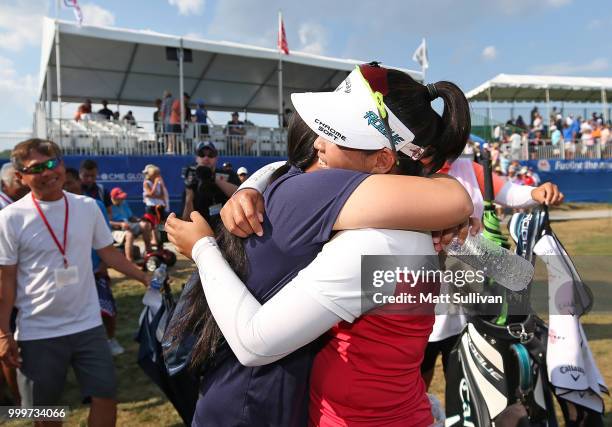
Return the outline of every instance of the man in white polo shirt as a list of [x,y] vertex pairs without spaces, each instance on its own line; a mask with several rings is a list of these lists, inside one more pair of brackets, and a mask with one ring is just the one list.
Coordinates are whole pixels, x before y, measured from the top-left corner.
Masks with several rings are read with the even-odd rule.
[[[116,381],[113,363],[102,322],[91,262],[91,248],[95,249],[106,264],[148,286],[149,277],[129,262],[112,246],[113,240],[100,210],[93,199],[64,192],[65,169],[62,161],[60,148],[54,142],[37,139],[31,139],[16,145],[10,157],[22,182],[30,188],[31,193],[0,211],[0,360],[18,368],[18,379],[23,407],[46,406],[56,405],[63,389],[68,366],[73,365],[84,401],[91,401],[89,425],[113,426],[116,419]],[[15,335],[9,329],[10,313],[14,306],[18,309]]]

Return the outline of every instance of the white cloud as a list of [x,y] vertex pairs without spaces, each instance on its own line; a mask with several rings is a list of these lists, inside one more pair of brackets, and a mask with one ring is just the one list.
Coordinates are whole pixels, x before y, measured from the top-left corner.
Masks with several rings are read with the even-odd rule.
[[13,61],[7,58],[0,56],[0,97],[6,105],[14,106],[20,110],[20,114],[24,114],[29,117],[33,111],[34,103],[37,91],[37,77],[30,74],[21,75],[15,68]]
[[608,70],[610,66],[608,59],[604,57],[600,57],[589,62],[583,63],[562,62],[549,64],[538,65],[531,67],[532,72],[540,74],[563,75],[570,75],[584,73],[596,72]]
[[83,25],[104,26],[113,26],[115,23],[115,17],[113,13],[95,4],[88,3],[81,6],[83,17]]
[[484,60],[489,61],[493,60],[497,57],[498,53],[498,52],[495,46],[490,45],[485,47],[482,52],[481,55]]
[[0,3],[0,49],[3,49],[17,52],[28,46],[34,46],[39,44],[41,40],[42,22],[42,18],[48,8],[47,0],[39,0],[25,1],[24,0],[9,3],[4,1]]
[[327,42],[327,34],[325,30],[321,25],[316,23],[307,22],[299,26],[298,34],[301,45],[300,50],[304,52],[321,55],[325,50]]
[[205,0],[168,0],[169,4],[178,8],[179,14],[183,15],[187,15],[194,14],[199,15],[203,12],[205,4]]

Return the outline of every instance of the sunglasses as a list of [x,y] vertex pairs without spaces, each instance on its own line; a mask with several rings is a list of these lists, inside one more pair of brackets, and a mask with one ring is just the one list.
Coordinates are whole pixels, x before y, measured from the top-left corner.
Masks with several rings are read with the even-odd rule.
[[204,151],[201,151],[197,152],[197,156],[203,158],[207,158],[205,157],[212,158],[216,158],[217,156],[217,154],[212,152],[208,150]]
[[57,168],[61,162],[61,159],[57,158],[52,158],[44,162],[35,164],[28,167],[22,167],[20,170],[21,173],[32,175],[39,174],[43,173],[46,170],[53,170]]

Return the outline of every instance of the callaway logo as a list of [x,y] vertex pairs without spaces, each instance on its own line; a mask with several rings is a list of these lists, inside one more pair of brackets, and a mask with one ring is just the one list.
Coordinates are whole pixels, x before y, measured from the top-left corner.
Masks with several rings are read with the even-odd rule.
[[498,381],[504,380],[503,378],[494,368],[489,366],[487,362],[484,358],[479,352],[474,345],[472,341],[468,335],[468,346],[471,352],[474,357],[485,371],[489,373],[492,377]]
[[[580,374],[581,374],[585,375],[585,371],[583,368],[571,365],[560,366],[559,373],[564,374],[569,373],[571,377],[574,381],[578,381],[579,377],[580,379]],[[575,373],[577,374],[572,374]]]
[[[368,111],[363,117],[368,120],[368,125],[372,126],[380,132],[383,136],[387,137],[387,134],[384,125],[382,121],[377,114],[372,111]],[[404,139],[396,133],[392,131],[392,139],[395,146],[399,145],[397,144],[404,141]]]
[[325,134],[325,135],[330,137],[334,139],[334,141],[338,139],[339,137],[342,141],[346,141],[346,137],[339,132],[334,129],[330,126],[328,124],[324,123],[318,119],[315,119],[315,122],[318,126],[318,130]]

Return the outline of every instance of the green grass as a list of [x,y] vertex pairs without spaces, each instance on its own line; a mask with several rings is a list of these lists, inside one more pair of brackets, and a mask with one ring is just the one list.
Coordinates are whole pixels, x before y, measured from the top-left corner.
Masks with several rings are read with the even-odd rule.
[[[582,320],[593,354],[608,385],[612,385],[612,311],[607,303],[612,302],[612,257],[612,237],[609,230],[612,225],[612,219],[570,221],[554,223],[553,227],[570,254],[574,256],[584,280],[592,286],[598,301],[593,312],[585,316]],[[143,373],[136,363],[137,345],[133,340],[142,306],[141,301],[144,291],[142,285],[116,274],[113,279],[115,296],[118,307],[118,340],[126,349],[126,353],[115,358],[119,385],[119,393],[118,426],[181,426],[180,418],[158,389]],[[89,407],[80,404],[78,390],[74,376],[70,375],[62,400],[72,411],[66,425],[71,426],[85,426]],[[188,276],[192,268],[190,262],[181,257],[176,267],[171,270],[174,290],[178,291]],[[440,362],[436,369],[432,390],[443,402],[443,383]],[[612,425],[612,416],[609,411],[612,406],[612,399],[606,396],[606,425]],[[16,426],[29,425],[24,422],[8,424]]]

